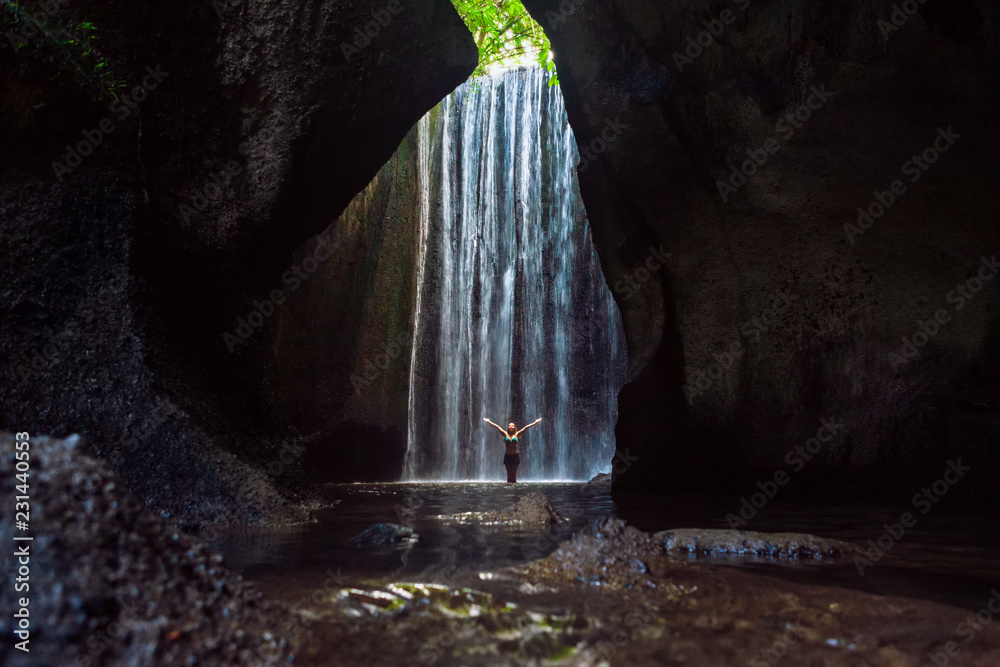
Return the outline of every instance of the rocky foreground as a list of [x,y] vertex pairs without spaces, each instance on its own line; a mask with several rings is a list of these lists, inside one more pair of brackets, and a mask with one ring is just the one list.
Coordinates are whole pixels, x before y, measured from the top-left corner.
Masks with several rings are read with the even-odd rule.
[[968,611],[913,599],[879,596],[843,589],[795,584],[730,569],[695,565],[672,556],[661,540],[612,518],[592,524],[548,557],[520,568],[458,576],[448,586],[403,582],[375,582],[334,592],[321,604],[309,604],[317,620],[310,641],[298,658],[303,664],[321,665],[334,646],[357,661],[378,665],[689,665],[729,667],[735,665],[883,665],[887,667],[921,666],[949,651],[968,665],[1000,665],[1000,632],[988,625],[969,636]]
[[[435,582],[354,580],[348,575],[317,583],[314,590],[282,590],[282,602],[268,601],[193,538],[142,506],[103,464],[81,453],[78,439],[33,439],[30,476],[32,553],[30,568],[31,657],[15,649],[10,609],[15,609],[12,558],[4,557],[0,597],[3,665],[271,665],[576,665],[861,665],[910,666],[959,657],[963,665],[1000,665],[1000,631],[993,625],[967,625],[968,611],[913,599],[878,596],[842,589],[795,584],[676,557],[678,546],[709,545],[722,553],[749,548],[800,554],[804,543],[828,560],[846,557],[850,547],[813,537],[703,531],[673,531],[652,536],[611,518],[592,523],[545,559],[495,572],[459,571]],[[13,438],[0,436],[0,497],[13,498],[16,483]],[[544,498],[527,497],[498,516],[543,518],[554,513]],[[9,544],[16,529],[11,512],[0,513],[0,538]]]
[[[263,600],[262,595],[223,565],[221,556],[211,553],[203,544],[141,505],[104,463],[83,454],[79,437],[62,439],[34,438],[30,439],[28,483],[30,518],[28,531],[17,530],[14,511],[0,511],[0,540],[5,546],[0,565],[0,654],[3,664],[19,666],[176,665],[285,665],[293,656],[293,644],[300,643],[304,624],[282,604]],[[0,500],[13,506],[16,480],[14,437],[0,434]],[[23,596],[29,596],[29,654],[15,648],[12,611]],[[28,591],[15,592],[14,560],[7,545],[30,544]],[[13,535],[34,537],[31,542],[13,542]]]

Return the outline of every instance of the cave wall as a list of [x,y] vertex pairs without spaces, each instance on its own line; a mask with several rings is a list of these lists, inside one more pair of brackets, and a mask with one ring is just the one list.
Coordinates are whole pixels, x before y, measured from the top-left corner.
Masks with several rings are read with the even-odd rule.
[[[0,279],[0,371],[5,379],[0,421],[6,430],[57,434],[82,433],[148,505],[191,520],[229,519],[250,521],[287,512],[302,465],[296,433],[280,404],[272,345],[277,318],[264,312],[258,326],[253,311],[279,289],[295,249],[328,225],[384,164],[414,122],[471,73],[478,57],[470,35],[447,0],[317,2],[304,4],[292,1],[137,3],[124,12],[118,3],[92,0],[48,3],[25,2],[4,6],[4,30],[14,36],[0,42],[0,119],[8,130],[0,138],[0,244],[6,260]],[[78,25],[95,24],[97,37],[85,53],[87,38]],[[362,40],[356,32],[367,28],[374,36]]]
[[283,404],[291,421],[303,436],[308,472],[315,481],[395,481],[400,478],[407,441],[407,419],[420,221],[419,200],[417,194],[417,130],[409,132],[391,158],[334,223],[296,252],[295,265],[302,265],[321,248],[320,255],[328,255],[307,278],[296,283],[295,273],[287,276],[296,293],[281,305],[275,348]]
[[[771,468],[789,468],[788,453],[818,434],[823,418],[844,425],[804,466],[797,489],[830,497],[846,493],[911,494],[943,473],[948,459],[961,456],[976,469],[959,493],[995,499],[1000,431],[998,374],[1000,283],[990,282],[969,301],[953,292],[1000,250],[996,186],[998,72],[998,2],[926,2],[910,17],[890,2],[660,2],[634,0],[610,5],[572,0],[526,0],[525,4],[551,38],[570,117],[585,163],[579,178],[605,274],[621,309],[630,349],[630,380],[619,396],[618,450],[639,461],[616,479],[617,489],[728,490],[748,488]],[[857,228],[858,207],[868,207],[897,181],[902,195],[865,229]],[[914,181],[911,161],[950,129],[961,137],[938,141],[948,149]],[[752,175],[730,188],[719,186],[750,158]],[[926,341],[919,333],[940,310],[947,321]],[[660,245],[672,256],[661,269],[647,261]],[[903,336],[922,345],[906,348]]]

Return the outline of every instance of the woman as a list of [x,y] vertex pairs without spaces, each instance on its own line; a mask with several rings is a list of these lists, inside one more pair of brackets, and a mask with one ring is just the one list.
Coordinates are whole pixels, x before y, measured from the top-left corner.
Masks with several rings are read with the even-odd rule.
[[508,476],[507,483],[516,483],[516,473],[520,462],[518,448],[518,436],[529,428],[541,422],[543,418],[539,418],[530,424],[517,431],[515,423],[509,423],[506,431],[501,427],[484,417],[484,421],[498,429],[505,437],[505,442],[506,452],[503,461]]

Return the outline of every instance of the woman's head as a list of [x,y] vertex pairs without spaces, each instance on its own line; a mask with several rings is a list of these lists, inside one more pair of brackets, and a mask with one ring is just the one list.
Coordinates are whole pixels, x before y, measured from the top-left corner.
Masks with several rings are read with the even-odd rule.
[[516,431],[516,427],[515,423],[512,422],[508,424],[507,429],[508,434],[514,434]]

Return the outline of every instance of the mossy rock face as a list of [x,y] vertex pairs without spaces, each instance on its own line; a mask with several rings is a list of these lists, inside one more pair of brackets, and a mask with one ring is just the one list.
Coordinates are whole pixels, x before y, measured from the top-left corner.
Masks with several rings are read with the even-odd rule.
[[343,589],[331,600],[335,609],[329,619],[346,616],[363,632],[371,630],[399,645],[423,637],[418,663],[432,664],[446,655],[474,664],[488,664],[499,656],[501,664],[524,664],[564,660],[574,655],[581,638],[579,629],[590,627],[586,621],[567,613],[533,611],[489,593],[468,588],[415,582],[393,582],[388,584]]

